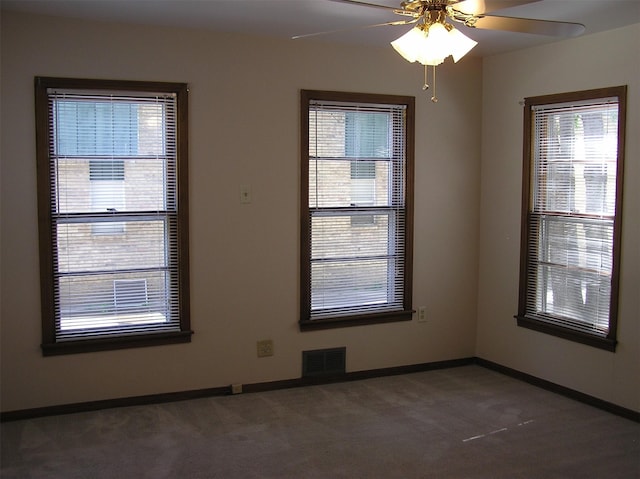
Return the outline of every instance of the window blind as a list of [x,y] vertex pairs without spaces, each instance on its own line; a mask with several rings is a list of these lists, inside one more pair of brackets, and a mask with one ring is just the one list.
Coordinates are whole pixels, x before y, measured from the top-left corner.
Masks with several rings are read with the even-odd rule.
[[123,93],[69,90],[51,88],[47,90],[49,119],[50,214],[52,235],[54,299],[56,340],[61,342],[77,339],[156,332],[180,331],[178,274],[177,189],[177,102],[175,94],[149,92]]
[[310,319],[314,320],[380,312],[403,310],[405,281],[406,189],[406,105],[312,100],[309,104],[308,194],[310,250]]
[[587,100],[532,106],[533,122],[532,195],[528,226],[529,230],[526,313],[549,323],[587,333],[606,337],[609,331],[612,289],[614,234],[614,223],[616,218],[619,126],[617,96]]

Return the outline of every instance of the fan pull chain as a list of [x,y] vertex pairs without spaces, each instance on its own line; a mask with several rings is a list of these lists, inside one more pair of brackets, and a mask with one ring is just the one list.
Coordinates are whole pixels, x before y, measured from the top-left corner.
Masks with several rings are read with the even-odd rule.
[[427,65],[424,65],[424,84],[422,88],[423,91],[425,91],[430,88],[429,87],[427,79]]
[[[434,64],[433,69],[433,97],[432,95],[431,100],[433,103],[437,103],[438,101],[436,94],[436,67]],[[426,70],[426,65],[425,68]]]

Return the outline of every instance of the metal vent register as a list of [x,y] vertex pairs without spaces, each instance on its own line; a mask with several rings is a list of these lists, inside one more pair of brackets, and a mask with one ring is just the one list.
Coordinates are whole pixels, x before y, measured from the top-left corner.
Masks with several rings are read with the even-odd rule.
[[303,366],[302,377],[311,377],[328,376],[341,374],[345,374],[346,356],[346,347],[335,348],[309,351],[302,351]]

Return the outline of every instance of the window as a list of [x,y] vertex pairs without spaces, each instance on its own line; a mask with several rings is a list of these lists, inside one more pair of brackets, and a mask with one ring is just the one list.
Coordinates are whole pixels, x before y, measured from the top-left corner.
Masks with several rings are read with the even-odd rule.
[[522,259],[520,295],[517,319],[519,325],[611,351],[615,351],[618,284],[619,279],[622,179],[625,121],[626,86],[530,98],[525,101]]
[[186,84],[108,81],[37,77],[35,81],[38,191],[39,208],[43,354],[50,355],[190,341],[188,270],[187,119],[187,89]]
[[301,330],[411,319],[412,265],[414,97],[312,91],[302,90],[301,95],[301,168],[302,173],[301,206]]

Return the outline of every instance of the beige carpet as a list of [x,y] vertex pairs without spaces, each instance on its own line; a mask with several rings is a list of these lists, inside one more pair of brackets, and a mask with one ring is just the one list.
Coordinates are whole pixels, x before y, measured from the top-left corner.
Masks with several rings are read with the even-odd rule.
[[4,423],[1,427],[1,478],[127,479],[200,478],[377,478],[588,479],[640,479],[640,424],[588,406],[476,365],[397,376],[274,391],[108,410]]

